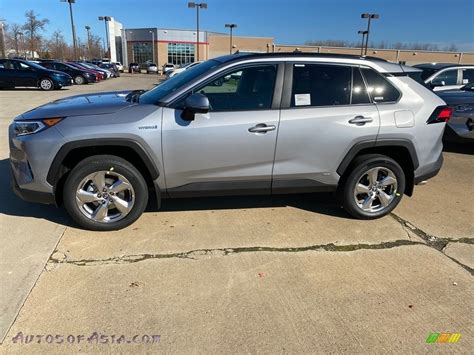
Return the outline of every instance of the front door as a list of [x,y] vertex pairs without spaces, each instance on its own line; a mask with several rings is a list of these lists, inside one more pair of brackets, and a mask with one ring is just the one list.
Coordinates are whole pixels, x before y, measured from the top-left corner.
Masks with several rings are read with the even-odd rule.
[[163,158],[167,189],[171,197],[186,194],[195,195],[226,194],[270,192],[275,148],[279,122],[279,92],[275,93],[275,83],[278,77],[283,75],[283,67],[276,64],[254,64],[248,66],[231,69],[205,83],[198,85],[187,95],[198,92],[207,96],[210,103],[210,112],[205,114],[195,114],[194,121],[186,121],[181,118],[183,99],[171,108],[164,108],[162,126]]
[[20,62],[15,62],[16,67],[17,71],[16,71],[18,83],[17,85],[20,86],[36,86],[37,84],[38,78],[36,72],[36,70],[32,67],[24,63]]

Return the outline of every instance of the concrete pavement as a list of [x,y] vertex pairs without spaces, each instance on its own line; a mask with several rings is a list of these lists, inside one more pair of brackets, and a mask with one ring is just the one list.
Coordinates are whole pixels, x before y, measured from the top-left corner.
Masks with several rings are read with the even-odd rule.
[[[244,197],[165,200],[161,211],[148,211],[133,225],[121,231],[106,233],[94,233],[74,228],[62,209],[23,203],[4,188],[0,193],[2,312],[1,332],[6,336],[0,351],[53,353],[76,352],[190,352],[287,353],[344,352],[348,353],[449,351],[465,353],[472,349],[472,283],[474,223],[472,216],[472,175],[474,171],[474,156],[462,150],[445,153],[445,164],[440,174],[426,185],[417,187],[413,198],[405,198],[392,215],[375,221],[358,221],[348,218],[329,194],[268,197]],[[0,91],[0,140],[0,182],[7,182],[7,152],[6,127],[13,116],[52,99],[43,93],[35,91]],[[20,332],[25,335],[59,335],[124,334],[129,341],[134,335],[152,334],[162,336],[157,344],[129,343],[105,344],[83,341],[78,344],[13,343]],[[157,78],[148,75],[135,75],[97,84],[52,93],[58,97],[88,91],[151,87]],[[455,344],[425,344],[429,332],[462,333],[460,342]]]

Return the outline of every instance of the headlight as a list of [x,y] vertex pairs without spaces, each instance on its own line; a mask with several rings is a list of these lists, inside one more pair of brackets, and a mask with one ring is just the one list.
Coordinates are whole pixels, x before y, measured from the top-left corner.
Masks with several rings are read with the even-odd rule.
[[60,122],[64,118],[48,118],[50,119],[45,119],[41,121],[14,121],[14,129],[16,136],[20,136],[29,135],[33,134],[48,128]]

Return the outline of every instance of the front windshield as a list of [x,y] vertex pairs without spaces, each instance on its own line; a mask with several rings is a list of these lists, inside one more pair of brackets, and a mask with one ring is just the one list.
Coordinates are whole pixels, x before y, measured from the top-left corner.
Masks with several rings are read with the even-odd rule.
[[44,70],[45,68],[42,66],[36,63],[31,61],[27,61],[27,64],[32,67],[38,69]]
[[142,94],[139,99],[139,103],[152,104],[156,104],[163,98],[169,94],[175,91],[184,85],[222,63],[218,61],[214,60],[208,60],[187,70],[182,73],[162,82],[153,89]]

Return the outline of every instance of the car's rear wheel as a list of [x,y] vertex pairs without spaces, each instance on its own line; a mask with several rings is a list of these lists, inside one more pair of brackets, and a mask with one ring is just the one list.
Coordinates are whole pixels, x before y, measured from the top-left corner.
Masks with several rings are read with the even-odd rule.
[[40,88],[45,91],[53,90],[54,88],[54,84],[52,80],[48,78],[44,78],[40,80],[39,85]]
[[77,85],[82,85],[86,83],[86,81],[84,77],[80,75],[77,75],[74,79],[74,83]]
[[146,206],[148,199],[148,189],[144,178],[134,166],[124,159],[109,155],[100,155],[87,158],[76,165],[70,173],[64,186],[63,195],[65,207],[72,219],[82,228],[99,231],[105,231],[121,229],[131,224],[140,217]]
[[360,156],[356,158],[348,175],[343,178],[342,195],[342,202],[346,211],[354,217],[361,219],[375,219],[386,215],[392,211],[399,203],[403,195],[405,187],[405,178],[404,171],[396,161],[387,156],[374,154]]

